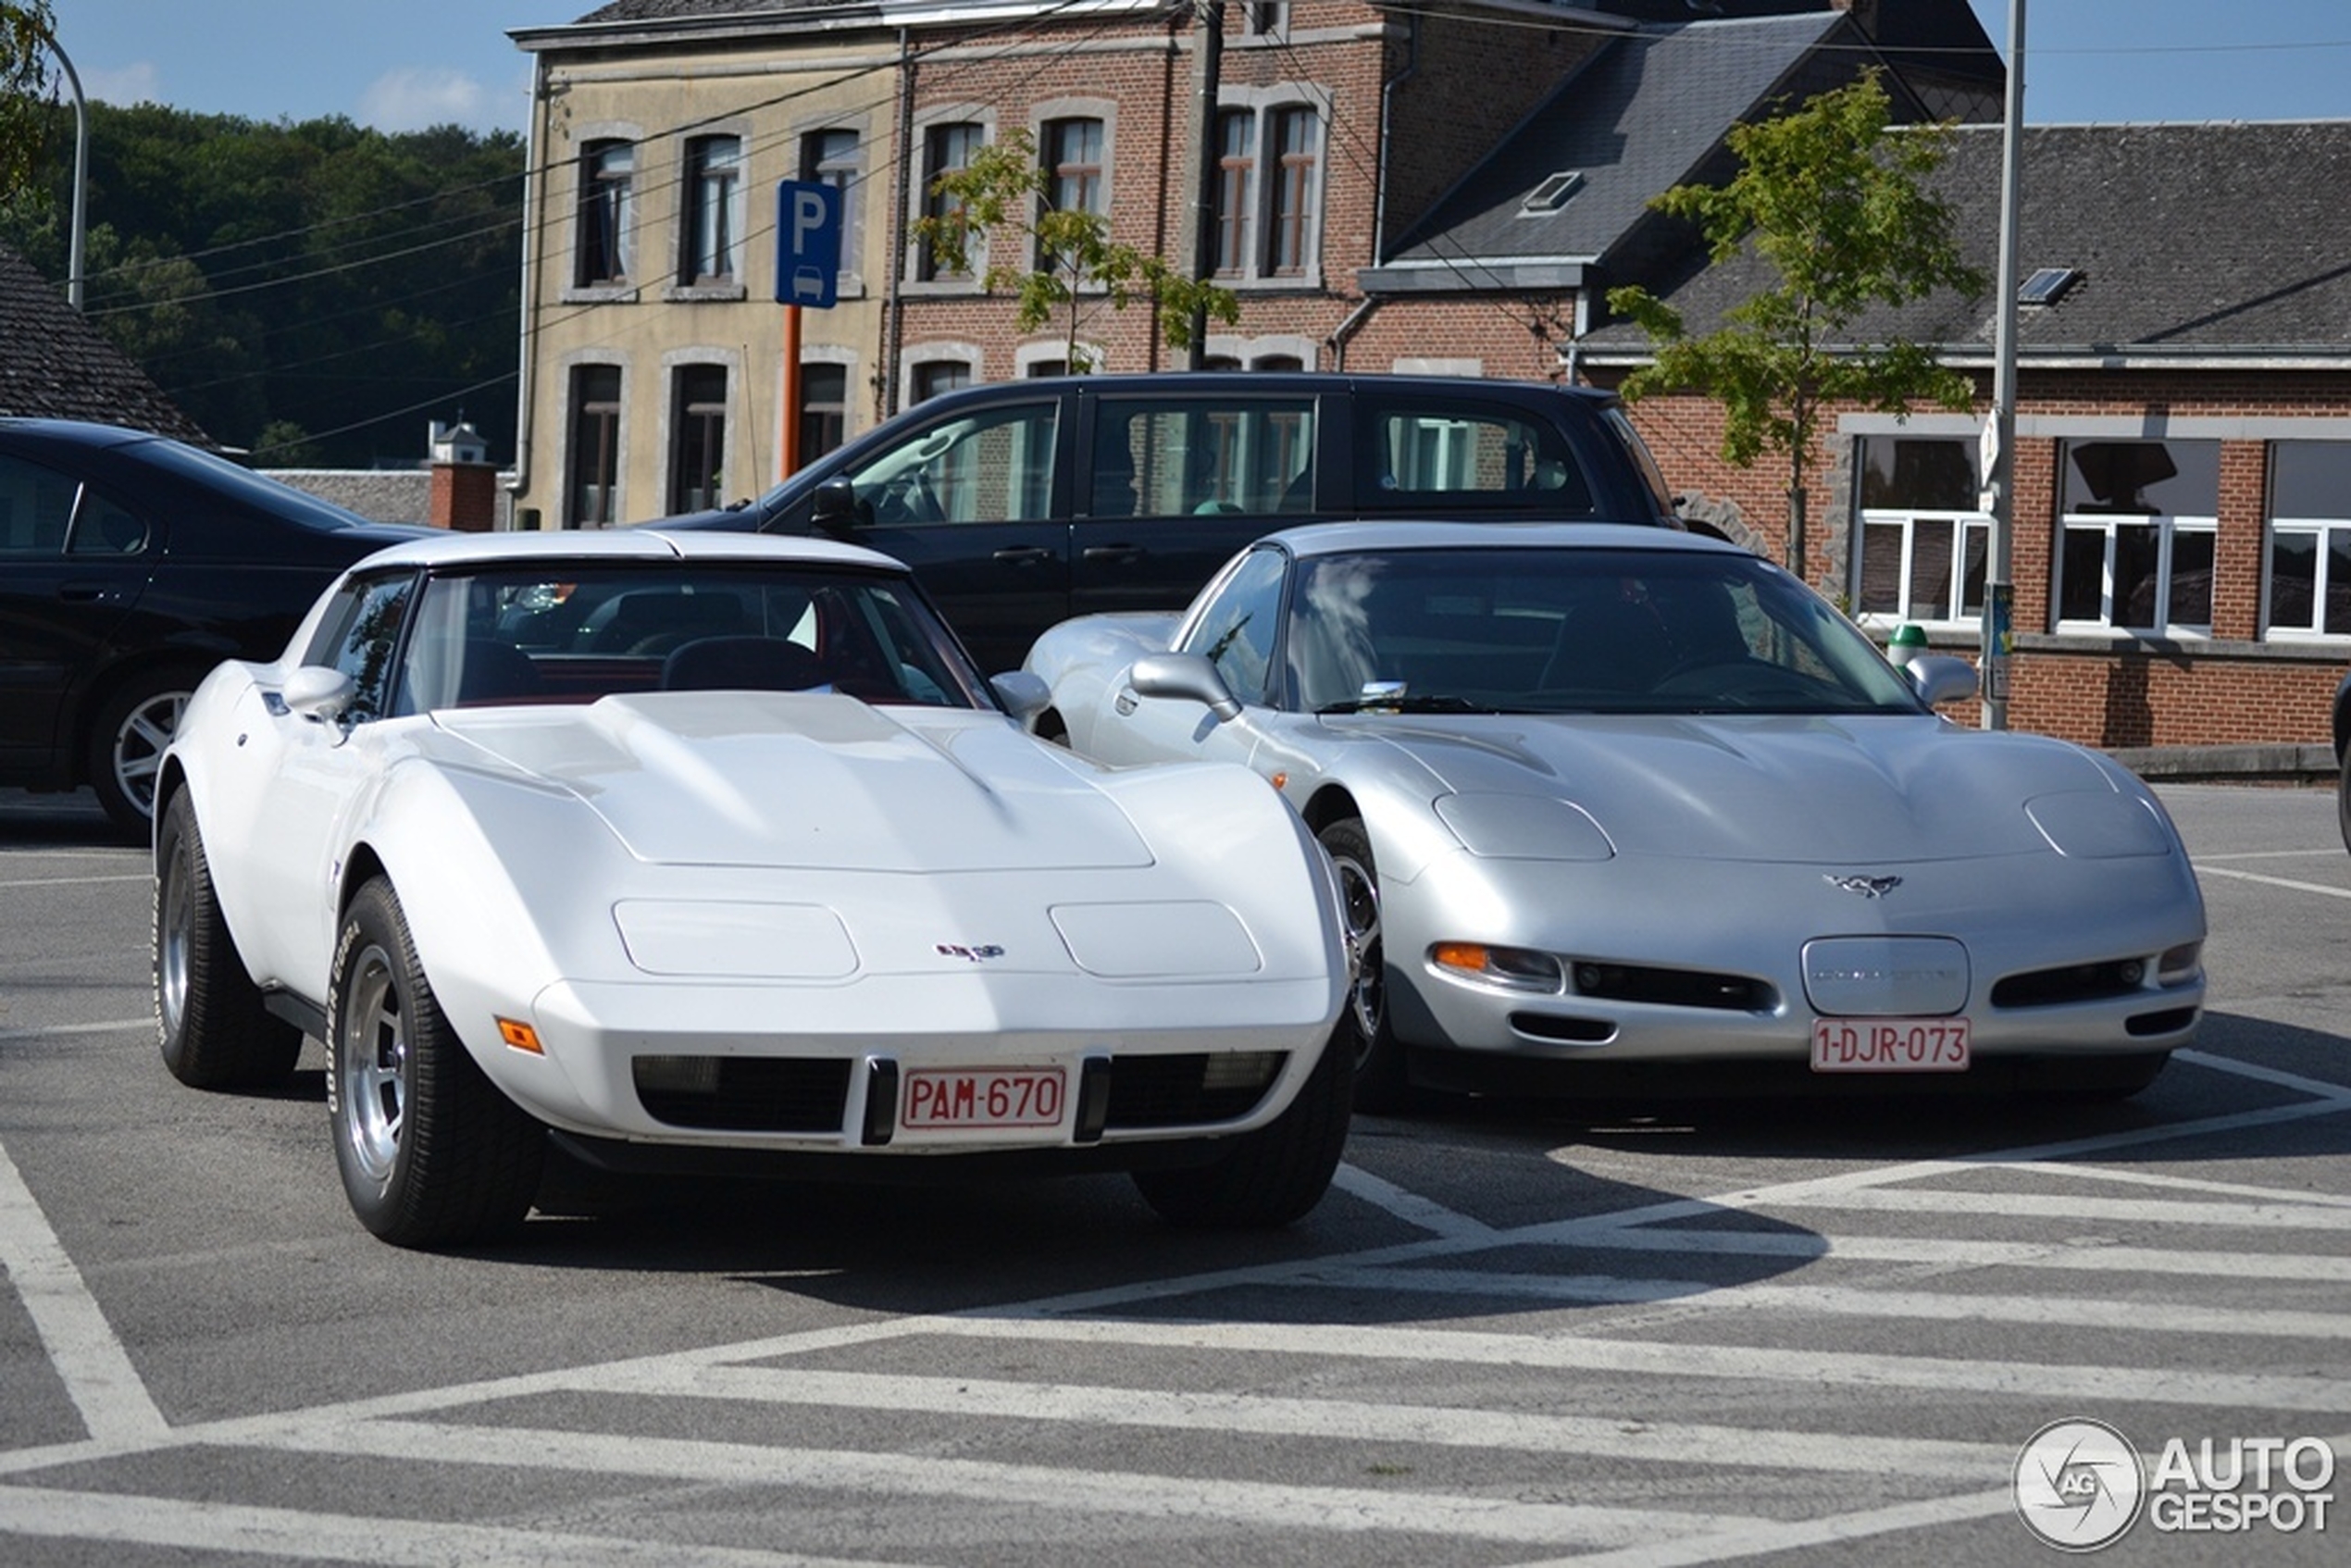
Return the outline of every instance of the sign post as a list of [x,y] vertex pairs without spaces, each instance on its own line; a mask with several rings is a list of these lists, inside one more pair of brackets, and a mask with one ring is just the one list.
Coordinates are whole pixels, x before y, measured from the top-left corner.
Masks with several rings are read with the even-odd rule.
[[778,447],[780,478],[795,472],[800,466],[799,435],[801,424],[800,331],[802,308],[827,309],[835,305],[841,241],[840,196],[837,188],[820,181],[785,180],[777,186],[776,297],[785,307]]

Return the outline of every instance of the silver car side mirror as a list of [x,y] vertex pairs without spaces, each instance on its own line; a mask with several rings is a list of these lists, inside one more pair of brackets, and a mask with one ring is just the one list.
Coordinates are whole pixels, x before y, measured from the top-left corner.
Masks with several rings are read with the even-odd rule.
[[1917,654],[1909,660],[1905,671],[1913,688],[1930,707],[1974,695],[1977,689],[1977,671],[1964,659],[1944,654]]
[[1051,687],[1040,677],[1028,670],[1007,672],[991,677],[989,683],[996,697],[1015,718],[1025,720],[1042,711],[1051,703]]
[[340,716],[349,705],[355,691],[355,681],[348,673],[326,666],[305,666],[293,670],[285,680],[280,695],[288,710],[298,716],[317,722],[330,722]]
[[1243,710],[1211,661],[1200,654],[1170,653],[1147,655],[1135,661],[1128,674],[1128,684],[1142,696],[1183,698],[1204,703],[1221,721],[1238,719]]

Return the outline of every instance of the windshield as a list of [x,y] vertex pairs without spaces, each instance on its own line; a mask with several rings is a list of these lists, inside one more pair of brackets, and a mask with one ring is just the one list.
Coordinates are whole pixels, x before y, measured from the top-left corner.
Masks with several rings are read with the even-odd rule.
[[874,703],[974,708],[994,705],[985,685],[907,578],[793,564],[736,563],[682,567],[671,563],[563,562],[436,576],[427,585],[408,631],[394,712],[493,703],[586,703],[616,693],[690,690],[836,691]]
[[1835,609],[1779,568],[1748,554],[1590,548],[1479,548],[1355,554],[1305,561],[1291,598],[1284,650],[1297,705],[1309,711],[1685,714],[1739,712],[1790,714],[1920,713],[1923,709],[1906,681]]

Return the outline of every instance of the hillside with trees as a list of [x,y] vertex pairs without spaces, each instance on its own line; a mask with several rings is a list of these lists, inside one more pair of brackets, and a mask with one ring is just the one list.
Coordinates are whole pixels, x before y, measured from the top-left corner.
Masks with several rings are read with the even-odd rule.
[[[525,147],[519,135],[449,127],[390,135],[336,118],[268,123],[147,105],[126,108],[91,104],[84,311],[223,446],[248,450],[258,467],[363,467],[423,457],[428,421],[466,416],[488,440],[493,457],[512,454],[518,342],[519,255]],[[51,107],[51,134],[29,188],[0,205],[0,236],[62,288],[68,270],[74,128],[70,105]]]

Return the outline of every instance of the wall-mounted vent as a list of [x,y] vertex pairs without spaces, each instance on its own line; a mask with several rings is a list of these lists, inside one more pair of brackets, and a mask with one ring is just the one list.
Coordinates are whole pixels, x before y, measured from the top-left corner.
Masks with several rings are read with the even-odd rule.
[[1584,182],[1584,177],[1580,171],[1563,171],[1548,176],[1523,202],[1520,210],[1522,215],[1542,215],[1559,210],[1574,195]]
[[2021,305],[2052,305],[2079,280],[2083,274],[2079,269],[2071,268],[2043,268],[2034,270],[2020,287],[2018,297]]

